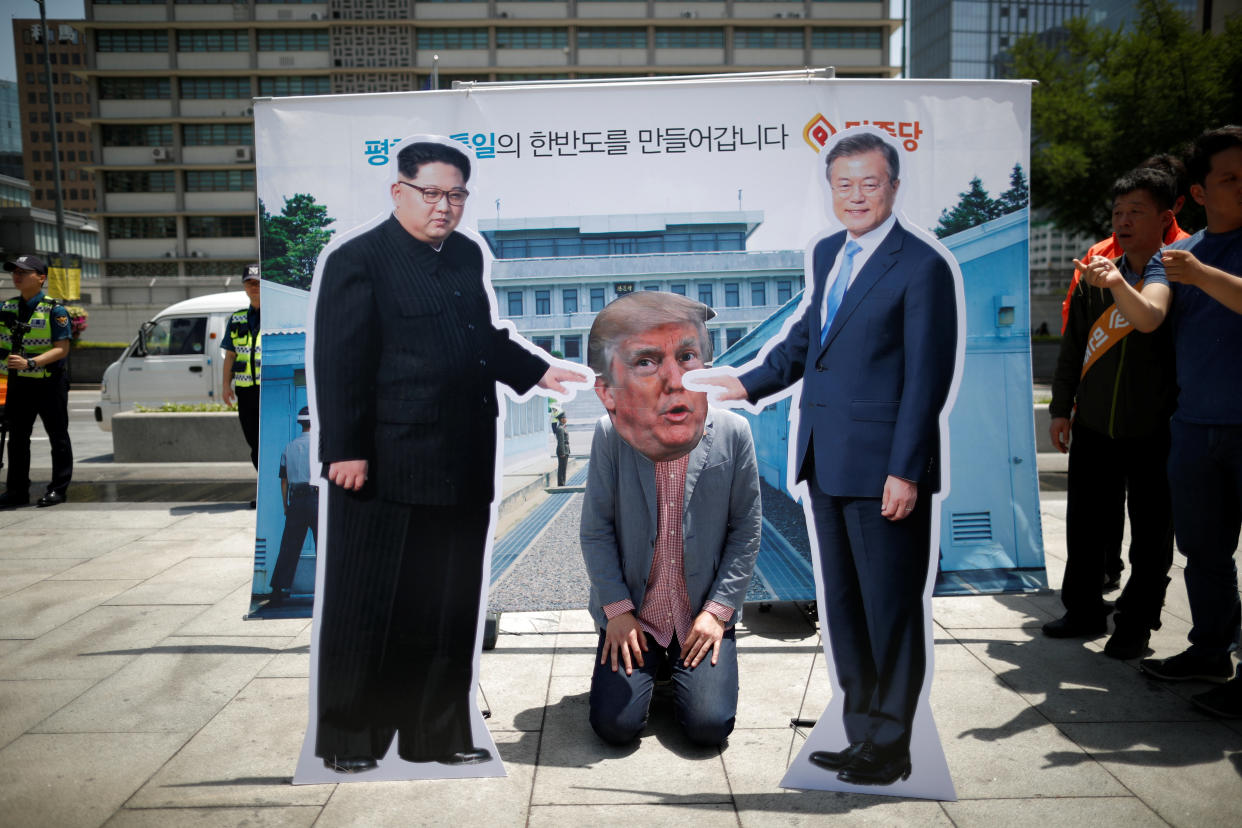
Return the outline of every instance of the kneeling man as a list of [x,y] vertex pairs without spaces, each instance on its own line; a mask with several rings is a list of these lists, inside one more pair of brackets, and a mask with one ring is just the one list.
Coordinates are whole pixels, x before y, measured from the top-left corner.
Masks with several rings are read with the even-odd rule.
[[761,506],[756,459],[749,426],[739,414],[708,408],[706,394],[684,389],[681,375],[711,362],[712,348],[704,323],[715,314],[703,304],[675,294],[638,291],[618,298],[599,313],[590,331],[588,361],[597,376],[596,391],[607,411],[594,431],[581,523],[581,545],[591,584],[590,611],[601,631],[590,696],[590,721],[598,736],[613,744],[627,744],[643,730],[657,674],[671,674],[678,720],[692,742],[704,745],[722,744],[735,725],[738,687],[734,626],[739,620],[760,542]]

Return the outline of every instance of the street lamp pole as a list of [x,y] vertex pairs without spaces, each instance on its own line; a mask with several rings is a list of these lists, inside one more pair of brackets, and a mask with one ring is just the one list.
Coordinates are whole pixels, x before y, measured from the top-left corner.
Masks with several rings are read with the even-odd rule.
[[43,45],[44,67],[44,84],[46,89],[48,108],[48,115],[51,137],[54,184],[57,224],[58,255],[62,267],[65,267],[66,245],[61,174],[59,155],[58,125],[57,121],[51,72],[51,67],[49,37],[44,0],[35,0],[40,10],[41,37]]

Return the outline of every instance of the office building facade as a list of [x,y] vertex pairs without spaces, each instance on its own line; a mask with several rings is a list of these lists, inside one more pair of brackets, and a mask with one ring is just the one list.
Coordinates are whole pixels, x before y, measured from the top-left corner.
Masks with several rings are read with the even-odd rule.
[[91,119],[98,160],[99,208],[105,239],[106,285],[159,285],[152,302],[220,289],[258,254],[251,104],[253,97],[399,91],[449,87],[453,81],[509,81],[751,71],[833,65],[838,76],[893,77],[899,72],[888,43],[902,21],[888,17],[888,3],[877,0],[606,0],[443,2],[416,0],[337,0],[315,3],[244,0],[226,3],[123,0],[87,2],[84,29],[89,56],[85,72],[94,103]]

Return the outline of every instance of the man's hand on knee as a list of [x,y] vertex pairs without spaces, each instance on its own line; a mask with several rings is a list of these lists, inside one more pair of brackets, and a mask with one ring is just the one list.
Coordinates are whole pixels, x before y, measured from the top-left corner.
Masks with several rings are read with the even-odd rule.
[[632,675],[634,664],[640,667],[644,666],[642,653],[648,649],[645,635],[634,613],[626,612],[609,620],[605,633],[605,638],[601,653],[600,664],[604,664],[611,658],[611,668],[614,673],[618,670],[619,663],[624,665],[626,676]]
[[696,617],[679,656],[685,666],[692,669],[696,667],[706,655],[711,650],[711,665],[716,665],[725,628],[724,623],[705,609]]

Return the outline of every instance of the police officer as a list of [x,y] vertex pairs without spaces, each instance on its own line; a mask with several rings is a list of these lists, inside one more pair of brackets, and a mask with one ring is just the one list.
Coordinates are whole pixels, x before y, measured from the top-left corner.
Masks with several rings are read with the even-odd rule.
[[281,457],[280,474],[285,520],[278,556],[270,581],[271,590],[267,606],[273,607],[282,605],[288,598],[307,531],[311,532],[313,541],[317,549],[318,499],[318,488],[310,483],[310,419],[308,406],[299,411],[297,420],[303,431],[286,445]]
[[239,417],[245,438],[250,448],[253,466],[258,469],[261,352],[260,331],[260,267],[257,263],[247,265],[243,273],[243,287],[249,299],[249,306],[237,311],[231,316],[221,347],[224,352],[222,400],[226,404],[237,402]]
[[41,419],[51,445],[52,479],[45,494],[36,502],[41,508],[63,503],[72,474],[73,459],[68,427],[68,379],[63,360],[68,356],[71,329],[68,311],[57,301],[46,296],[47,265],[35,255],[24,255],[4,263],[4,269],[12,274],[13,283],[20,295],[5,301],[0,308],[0,352],[7,356],[8,388],[5,415],[8,425],[9,465],[6,491],[0,495],[0,508],[29,504],[30,439],[36,415]]
[[562,487],[566,485],[567,465],[570,454],[569,437],[567,429],[567,415],[561,411],[552,425],[556,440],[556,454],[558,462],[557,479],[557,486]]

